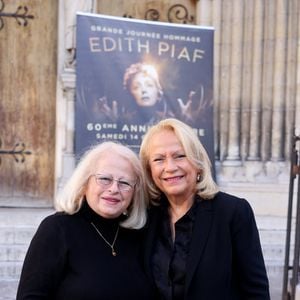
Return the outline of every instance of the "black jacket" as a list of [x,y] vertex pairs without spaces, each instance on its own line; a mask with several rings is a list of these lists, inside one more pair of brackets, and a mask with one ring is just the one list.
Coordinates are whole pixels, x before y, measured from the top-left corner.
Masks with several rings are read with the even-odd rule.
[[[225,193],[220,192],[211,200],[201,200],[198,195],[200,202],[197,208],[196,215],[187,263],[185,286],[185,300],[245,300],[249,299],[262,300],[270,300],[269,286],[260,243],[259,236],[253,212],[249,204],[246,200],[229,195]],[[147,226],[147,236],[145,244],[145,267],[149,276],[152,276],[151,263],[151,258],[152,248],[155,244],[155,238],[160,228],[160,223],[162,210],[158,207],[151,207],[149,214],[149,222]]]

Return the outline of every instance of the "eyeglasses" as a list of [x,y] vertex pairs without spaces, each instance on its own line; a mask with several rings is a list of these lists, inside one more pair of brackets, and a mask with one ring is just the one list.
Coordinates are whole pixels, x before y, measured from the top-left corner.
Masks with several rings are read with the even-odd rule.
[[115,180],[117,183],[117,185],[120,191],[128,192],[134,189],[136,183],[131,183],[125,180],[121,179],[114,179],[111,175],[101,174],[95,174],[96,183],[100,186],[107,188],[109,188],[113,183]]

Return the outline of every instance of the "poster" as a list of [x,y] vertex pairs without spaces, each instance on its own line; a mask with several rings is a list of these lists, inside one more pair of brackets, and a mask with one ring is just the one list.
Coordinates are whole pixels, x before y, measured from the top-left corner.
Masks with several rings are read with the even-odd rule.
[[213,128],[213,29],[209,27],[204,27],[137,20],[85,13],[77,13],[76,82],[75,131],[75,152],[78,158],[92,144],[108,140],[117,141],[129,146],[138,153],[142,138],[149,126],[162,119],[172,117],[179,119],[192,126],[207,150],[212,161],[214,163]]

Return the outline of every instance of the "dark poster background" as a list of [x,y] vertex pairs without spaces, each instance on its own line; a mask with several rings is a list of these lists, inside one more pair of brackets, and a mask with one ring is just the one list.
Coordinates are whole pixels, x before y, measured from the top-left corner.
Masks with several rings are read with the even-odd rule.
[[[206,148],[214,164],[213,127],[213,106],[212,99],[213,81],[213,28],[144,21],[90,14],[78,13],[77,18],[77,51],[76,55],[77,67],[75,126],[75,151],[77,158],[92,144],[108,140],[118,141],[131,147],[137,152],[143,135],[149,126],[161,119],[169,117],[174,117],[186,122],[196,130],[200,139]],[[143,76],[140,83],[138,76],[131,78],[141,67]]]

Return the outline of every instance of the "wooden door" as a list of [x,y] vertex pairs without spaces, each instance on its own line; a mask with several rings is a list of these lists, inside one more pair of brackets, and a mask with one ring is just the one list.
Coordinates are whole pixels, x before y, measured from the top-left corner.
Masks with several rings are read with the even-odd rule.
[[55,137],[56,56],[57,42],[57,1],[47,0],[0,0],[1,17],[0,22],[1,27],[0,32],[0,147],[0,206],[47,206],[52,204],[54,191]]

